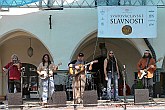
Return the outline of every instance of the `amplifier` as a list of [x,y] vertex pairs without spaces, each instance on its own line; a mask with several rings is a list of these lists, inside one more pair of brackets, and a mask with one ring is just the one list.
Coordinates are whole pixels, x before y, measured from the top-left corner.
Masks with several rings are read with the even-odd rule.
[[8,99],[8,105],[22,105],[23,103],[22,97],[21,93],[8,93],[8,97],[7,95]]
[[97,91],[95,90],[86,90],[88,91],[84,91],[83,100],[84,107],[93,106],[97,106]]
[[149,90],[147,89],[135,89],[134,103],[137,103],[148,102],[149,98]]
[[40,98],[39,95],[38,91],[30,91],[30,98]]

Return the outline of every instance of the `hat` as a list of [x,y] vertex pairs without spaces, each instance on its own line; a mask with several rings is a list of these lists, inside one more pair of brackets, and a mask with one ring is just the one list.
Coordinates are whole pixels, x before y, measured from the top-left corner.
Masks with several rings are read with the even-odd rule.
[[79,53],[78,55],[79,57],[83,57],[85,55],[83,53]]
[[145,53],[150,53],[150,50],[145,50],[144,54]]

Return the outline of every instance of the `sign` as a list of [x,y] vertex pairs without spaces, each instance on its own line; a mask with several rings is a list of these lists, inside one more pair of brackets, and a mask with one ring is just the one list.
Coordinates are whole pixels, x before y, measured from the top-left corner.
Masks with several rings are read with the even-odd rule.
[[155,6],[99,6],[98,9],[98,37],[103,38],[156,38],[157,34],[157,7]]

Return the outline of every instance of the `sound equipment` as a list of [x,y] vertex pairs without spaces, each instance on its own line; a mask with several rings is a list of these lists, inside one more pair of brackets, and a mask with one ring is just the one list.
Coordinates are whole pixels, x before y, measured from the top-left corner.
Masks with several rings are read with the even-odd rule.
[[162,97],[161,96],[161,86],[160,82],[155,82],[155,84],[153,86],[153,97],[156,98]]
[[66,107],[66,91],[55,91],[52,95],[52,96],[53,97],[49,98],[48,103],[49,105],[54,104],[58,106],[59,107]]
[[134,102],[135,103],[137,103],[148,102],[149,98],[149,90],[147,89],[135,89]]
[[84,91],[83,99],[83,103],[84,107],[91,106],[97,106],[97,94],[96,90],[91,90],[89,91]]
[[7,98],[8,96],[8,105],[22,105],[23,103],[22,97],[21,93],[8,93]]

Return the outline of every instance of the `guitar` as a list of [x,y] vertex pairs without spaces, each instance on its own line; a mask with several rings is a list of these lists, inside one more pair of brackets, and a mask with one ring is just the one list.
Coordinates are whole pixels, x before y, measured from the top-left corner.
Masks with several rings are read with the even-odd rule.
[[[69,73],[72,75],[76,75],[83,71],[85,71],[85,67],[91,64],[92,63],[97,63],[98,61],[99,60],[96,60],[92,61],[86,64],[80,64],[76,65],[72,64],[69,65]],[[76,69],[77,68],[79,69]]]
[[[151,68],[151,65],[147,68],[139,71],[138,74],[139,79],[142,79],[143,77],[148,78],[152,78],[153,76],[153,72],[148,70]],[[158,62],[160,62],[163,58],[164,57],[160,57],[153,65],[154,65]]]
[[[49,75],[47,71],[48,70],[41,71],[41,75],[39,75],[40,79],[46,79],[52,76],[53,75],[53,71],[49,69]],[[63,64],[61,63],[60,62],[57,66],[57,67]]]

